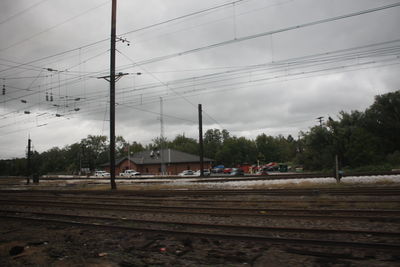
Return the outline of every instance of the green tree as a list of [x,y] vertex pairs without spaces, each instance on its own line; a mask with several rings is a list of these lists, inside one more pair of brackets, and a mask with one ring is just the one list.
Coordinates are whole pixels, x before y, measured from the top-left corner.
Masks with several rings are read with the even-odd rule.
[[65,152],[64,150],[57,147],[54,147],[42,153],[41,152],[40,158],[41,164],[40,169],[40,173],[45,174],[50,174],[48,173],[54,174],[64,172],[66,168],[65,169],[66,163]]
[[131,154],[134,154],[138,152],[144,151],[145,149],[142,144],[139,143],[135,141],[133,143],[129,144],[130,148],[130,150],[129,148]]
[[263,133],[263,134],[257,136],[255,141],[257,148],[258,152],[262,154],[265,161],[265,162],[262,163],[275,162],[281,162],[286,161],[289,159],[285,156],[284,145],[286,145],[286,141],[283,136],[279,136],[276,138],[272,136],[267,136],[267,135]]
[[108,161],[109,157],[107,137],[105,136],[96,136],[90,135],[86,138],[81,140],[81,144],[83,151],[83,159],[86,165],[85,167],[89,167],[92,171],[93,170],[100,167],[98,166]]
[[376,96],[374,102],[365,112],[365,126],[366,130],[370,132],[374,135],[379,138],[380,147],[382,148],[385,154],[390,154],[397,150],[400,150],[400,91],[396,91],[385,94]]
[[341,112],[340,113],[338,122],[329,117],[327,124],[328,129],[331,131],[332,139],[333,153],[339,156],[339,160],[343,166],[354,167],[371,164],[373,162],[378,162],[383,159],[383,155],[379,145],[379,139],[371,133],[363,126],[365,121],[365,116],[363,112],[355,111],[349,112],[351,113]]
[[115,144],[116,158],[118,158],[122,157],[127,156],[127,152],[129,144],[122,136],[116,136],[115,140]]
[[306,169],[314,170],[331,169],[333,168],[334,157],[333,140],[332,134],[326,127],[316,126],[311,128],[309,132],[305,133],[302,133],[301,138],[304,145],[304,149],[300,155],[298,159],[299,163],[303,164]]
[[178,135],[169,143],[168,147],[174,149],[184,152],[196,155],[199,155],[199,144],[196,139],[191,138],[187,138],[183,133],[182,135]]
[[205,132],[203,139],[204,149],[204,155],[209,158],[216,160],[218,164],[222,162],[217,161],[217,156],[218,151],[222,148],[223,140],[222,134],[220,130],[218,129],[210,129]]

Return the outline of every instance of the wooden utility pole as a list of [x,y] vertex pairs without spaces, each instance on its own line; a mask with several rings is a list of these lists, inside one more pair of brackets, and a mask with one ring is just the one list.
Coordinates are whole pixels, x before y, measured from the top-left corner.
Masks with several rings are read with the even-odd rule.
[[111,39],[110,62],[110,75],[109,79],[110,85],[110,177],[111,189],[113,190],[117,189],[115,179],[115,65],[116,65],[115,61],[116,39],[116,16],[117,0],[112,0],[111,28]]
[[340,178],[339,167],[339,161],[337,153],[335,156],[335,178],[337,183],[340,183],[340,180],[341,176]]
[[204,163],[203,142],[203,138],[202,119],[202,105],[200,104],[198,104],[198,108],[199,132],[199,145],[200,163],[200,177],[204,177]]
[[325,117],[321,116],[317,118],[316,118],[319,122],[321,127],[322,127],[323,119]]
[[32,155],[31,150],[31,140],[32,139],[28,138],[28,144],[27,161],[27,184],[31,183],[30,182],[30,178],[32,174],[31,171],[31,153]]
[[[111,28],[111,37],[110,60],[110,75],[106,76],[98,77],[99,79],[103,79],[107,80],[110,84],[110,144],[109,148],[110,162],[110,176],[111,188],[112,190],[117,189],[115,178],[115,116],[115,83],[122,77],[129,74],[120,72],[117,74],[115,73],[116,63],[115,53],[116,49],[116,40],[117,42],[116,33],[116,18],[117,0],[112,0]],[[127,40],[118,39],[124,42]],[[138,76],[142,73],[137,73]]]
[[164,127],[163,108],[163,99],[164,98],[160,97],[160,149],[161,167],[161,174],[164,175],[166,174],[166,168],[164,154],[165,150],[164,139]]

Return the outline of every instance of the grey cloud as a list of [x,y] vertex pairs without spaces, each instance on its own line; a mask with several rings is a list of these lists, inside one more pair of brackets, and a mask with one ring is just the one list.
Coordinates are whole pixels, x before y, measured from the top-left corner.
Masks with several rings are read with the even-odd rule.
[[[400,38],[398,27],[400,20],[398,8],[287,32],[231,44],[140,66],[133,67],[134,62],[180,52],[234,38],[253,34],[273,30],[396,2],[390,1],[357,0],[353,1],[280,0],[270,1],[249,0],[235,6],[235,11],[231,7],[125,36],[131,43],[129,47],[124,43],[118,42],[117,63],[121,71],[133,73],[142,72],[141,76],[124,76],[117,84],[117,123],[116,133],[123,136],[129,141],[149,142],[160,134],[159,96],[164,97],[165,135],[171,139],[177,134],[184,133],[189,137],[197,138],[197,104],[202,102],[204,110],[212,117],[204,116],[204,128],[225,127],[234,134],[253,138],[262,132],[297,136],[298,132],[316,124],[315,118],[319,116],[335,116],[340,111],[363,110],[372,103],[374,95],[399,90],[398,65],[354,71],[331,70],[312,73],[305,75],[292,75],[298,72],[316,70],[344,64],[339,63],[303,68],[284,69],[268,74],[248,70],[230,75],[221,75],[203,84],[200,78],[193,78],[192,82],[176,85],[173,80],[200,76],[234,69],[221,67],[243,66],[266,63],[275,64],[279,61]],[[96,79],[100,74],[91,72],[104,71],[101,75],[107,75],[109,58],[109,41],[45,61],[33,63],[36,67],[70,69],[70,73],[55,74],[43,70],[42,74],[53,76],[51,85],[46,84],[50,78],[18,80],[7,80],[7,84],[26,89],[32,84],[33,93],[42,89],[42,94],[27,97],[28,102],[36,105],[32,109],[31,119],[21,123],[24,105],[19,99],[0,106],[0,126],[15,122],[12,126],[0,128],[0,147],[4,148],[0,157],[23,156],[26,136],[31,133],[39,151],[76,142],[90,134],[108,134],[108,81]],[[0,58],[24,62],[58,53],[109,37],[110,5],[106,5],[15,47],[0,53]],[[6,24],[0,26],[0,34],[11,37],[0,39],[0,48],[48,28],[101,3],[101,1],[58,1],[49,1]],[[122,33],[185,14],[227,2],[225,1],[161,1],[153,0],[143,2],[119,0],[117,32]],[[30,1],[7,1],[0,2],[0,15],[6,17],[29,5]],[[64,113],[62,118],[55,118],[55,112],[66,112],[65,99],[58,96],[81,97],[79,103],[72,104],[67,108],[80,107],[79,112]],[[0,76],[38,76],[38,71],[17,71],[0,72]],[[45,90],[53,92],[60,106],[58,110],[45,101]],[[19,110],[10,119],[2,120],[1,116],[9,112]],[[11,91],[13,97],[24,96],[26,91]],[[89,72],[87,80],[80,79],[79,72]],[[64,79],[76,79],[73,84],[63,85]],[[43,112],[50,113],[49,117],[34,117]],[[159,84],[158,88],[146,88],[150,84]],[[37,123],[49,125],[37,128]],[[16,134],[6,134],[16,130]],[[7,67],[1,66],[0,71]],[[60,75],[61,83],[57,81]]]

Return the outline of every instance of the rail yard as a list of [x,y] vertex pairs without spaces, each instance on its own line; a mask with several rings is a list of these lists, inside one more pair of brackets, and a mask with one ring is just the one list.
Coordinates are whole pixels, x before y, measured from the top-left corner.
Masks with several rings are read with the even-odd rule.
[[166,190],[144,189],[117,190],[75,189],[39,187],[19,190],[3,188],[0,192],[1,238],[1,266],[183,266],[283,266],[288,265],[321,266],[393,266],[399,263],[400,241],[400,187],[396,184],[380,185],[346,186],[334,188],[322,188],[317,186],[309,188],[259,189],[210,189]]

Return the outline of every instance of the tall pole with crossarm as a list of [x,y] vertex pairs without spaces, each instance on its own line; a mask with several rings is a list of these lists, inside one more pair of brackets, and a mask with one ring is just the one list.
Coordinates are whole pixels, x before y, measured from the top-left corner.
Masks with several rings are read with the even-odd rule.
[[110,177],[111,189],[113,190],[117,189],[115,179],[115,64],[116,36],[116,16],[117,0],[112,0],[111,28],[111,39],[110,62],[110,75],[109,79],[110,85],[110,150]]

